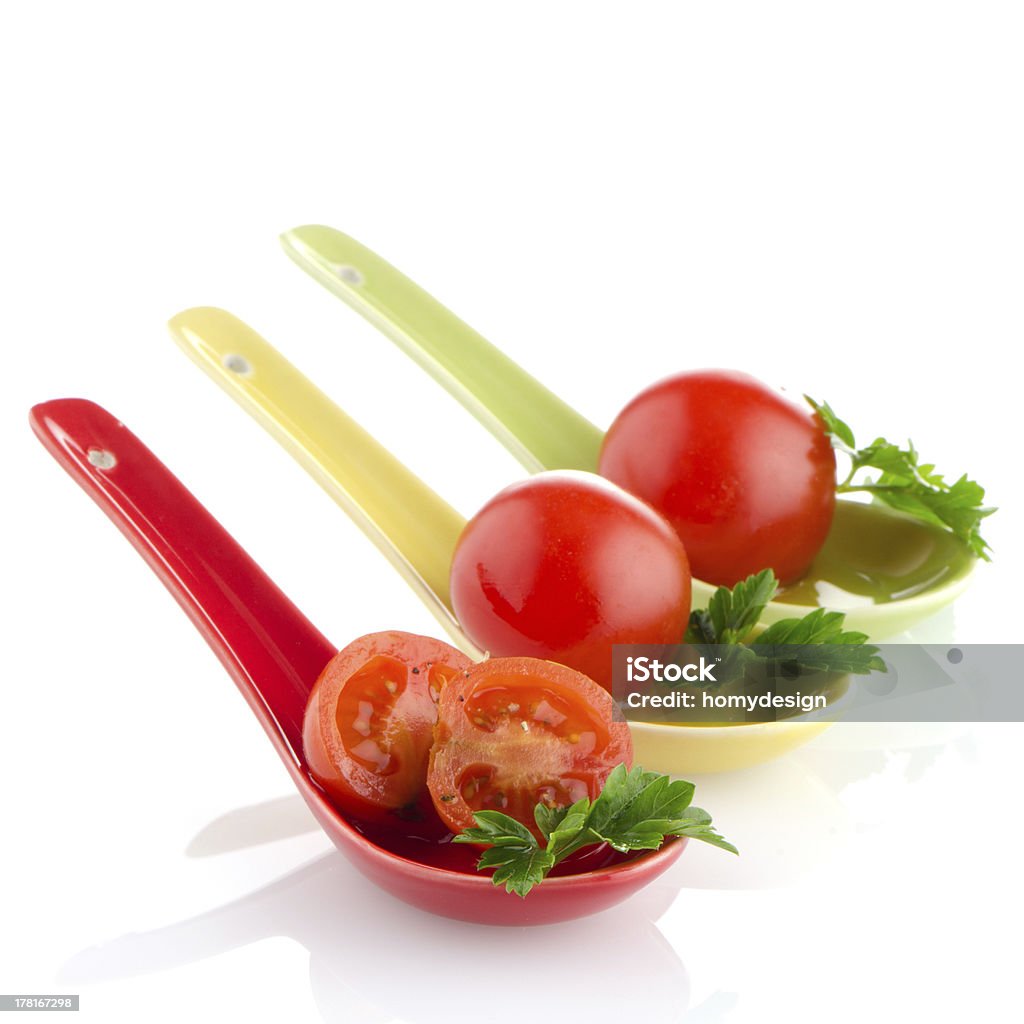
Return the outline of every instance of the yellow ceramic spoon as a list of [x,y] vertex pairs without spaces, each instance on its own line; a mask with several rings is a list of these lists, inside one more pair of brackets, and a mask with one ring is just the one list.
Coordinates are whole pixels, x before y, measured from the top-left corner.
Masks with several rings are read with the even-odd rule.
[[180,312],[168,323],[172,335],[182,349],[265,428],[308,471],[377,546],[437,618],[456,644],[470,656],[481,654],[460,628],[449,605],[449,576],[452,551],[467,521],[354,421],[247,324],[221,308],[199,307]]
[[[224,310],[204,306],[179,313],[169,323],[172,336],[192,359],[277,439],[363,529],[440,621],[455,643],[473,657],[483,656],[458,626],[450,605],[448,585],[451,555],[466,521],[355,422],[248,325]],[[769,723],[692,727],[659,723],[631,723],[637,762],[652,770],[682,775],[737,769],[764,762],[814,737],[829,723],[788,720]]]

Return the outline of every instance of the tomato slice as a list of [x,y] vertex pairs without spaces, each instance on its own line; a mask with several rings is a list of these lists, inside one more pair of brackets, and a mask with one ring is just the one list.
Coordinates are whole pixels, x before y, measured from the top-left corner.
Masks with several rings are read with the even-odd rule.
[[342,811],[372,820],[413,803],[424,789],[438,700],[447,682],[468,670],[472,663],[466,656],[442,641],[407,633],[392,631],[366,635],[350,643],[329,662],[314,685],[306,708],[303,733],[304,751],[310,773]]
[[441,693],[434,745],[430,755],[428,787],[436,811],[454,833],[473,825],[473,813],[486,809],[507,813],[539,835],[533,815],[537,803],[564,807],[581,798],[595,798],[615,765],[632,763],[632,742],[627,723],[615,717],[618,711],[609,693],[585,675],[557,663],[527,658],[499,658],[487,660],[451,680]]

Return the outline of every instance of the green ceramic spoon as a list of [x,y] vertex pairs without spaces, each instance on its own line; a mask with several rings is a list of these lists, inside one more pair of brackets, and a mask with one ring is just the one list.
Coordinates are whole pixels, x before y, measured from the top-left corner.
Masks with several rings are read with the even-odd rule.
[[[344,233],[325,226],[302,226],[283,234],[282,243],[289,256],[313,277],[373,323],[475,415],[530,471],[567,468],[595,471],[603,433],[389,263]],[[764,622],[805,614],[808,607],[823,606],[847,612],[849,626],[881,639],[898,634],[952,602],[965,588],[976,562],[965,545],[948,533],[884,507],[843,500],[838,503],[832,531],[806,577],[783,591],[765,612]],[[715,587],[694,580],[694,605],[705,603]]]
[[286,252],[310,274],[363,315],[438,381],[508,448],[531,473],[550,468],[595,471],[603,433],[417,285],[360,243],[328,227],[308,226],[287,233],[281,237]]

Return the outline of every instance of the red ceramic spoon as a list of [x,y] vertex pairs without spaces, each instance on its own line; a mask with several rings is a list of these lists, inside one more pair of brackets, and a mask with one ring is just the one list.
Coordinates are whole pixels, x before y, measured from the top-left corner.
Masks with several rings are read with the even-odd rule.
[[549,879],[522,900],[493,885],[486,874],[441,868],[395,854],[368,840],[327,801],[306,771],[301,742],[303,712],[311,686],[336,650],[167,468],[121,423],[96,404],[78,398],[46,402],[33,408],[30,421],[40,441],[121,530],[178,601],[224,665],[257,716],[310,809],[336,846],[360,871],[386,891],[415,906],[448,917],[489,924],[520,925],[552,923],[595,913],[618,903],[665,871],[680,855],[686,839],[667,843],[662,849],[607,868]]

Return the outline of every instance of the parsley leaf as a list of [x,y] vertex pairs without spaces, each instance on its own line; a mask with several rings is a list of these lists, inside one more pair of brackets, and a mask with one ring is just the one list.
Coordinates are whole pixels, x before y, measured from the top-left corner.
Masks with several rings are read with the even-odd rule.
[[692,612],[684,640],[701,655],[717,660],[714,685],[719,687],[737,680],[759,665],[784,664],[811,671],[862,674],[887,670],[878,648],[866,643],[868,637],[864,633],[844,630],[845,614],[816,608],[801,618],[784,619],[769,626],[748,645],[744,643],[756,626],[765,607],[777,592],[777,581],[772,569],[765,569],[730,588],[721,586],[712,594],[707,609]]
[[694,642],[730,644],[741,643],[757,623],[766,606],[777,591],[777,581],[771,569],[765,569],[736,584],[733,588],[720,587],[713,593],[706,610],[692,612],[686,635],[686,642]]
[[[559,820],[557,826],[546,835],[548,841],[547,850],[555,863],[567,855],[566,851],[573,845],[584,828],[590,808],[590,801],[584,798],[559,813]],[[538,804],[535,810],[535,818],[540,809],[544,805]]]
[[[852,429],[840,419],[826,402],[819,403],[805,395],[808,402],[821,419],[834,447],[848,455],[852,463],[848,477],[837,486],[837,493],[868,492],[878,501],[933,525],[948,530],[965,543],[975,556],[990,561],[989,546],[980,534],[980,522],[997,509],[984,505],[985,489],[965,475],[949,484],[931,463],[921,463],[912,442],[904,449],[880,437],[864,448],[858,448]],[[874,470],[878,475],[854,479],[863,470]]]
[[804,617],[779,620],[771,625],[757,637],[752,648],[758,656],[770,661],[784,662],[815,671],[838,672],[864,675],[876,671],[887,672],[887,667],[876,647],[866,643],[867,635],[859,631],[843,631],[844,614],[819,608]]
[[[765,607],[777,591],[777,581],[771,569],[765,569],[736,584],[733,588],[720,587],[712,594],[707,609],[695,610],[691,613],[683,641],[693,646],[698,654],[718,660],[714,679],[719,686],[742,677],[756,656],[742,643],[755,627]],[[719,645],[728,645],[724,651]]]
[[523,897],[546,876],[555,863],[553,856],[547,849],[541,849],[535,836],[516,819],[497,811],[481,811],[473,816],[478,827],[464,830],[454,841],[491,844],[478,861],[478,869],[495,868],[493,879],[495,885],[505,884],[507,892]]
[[473,815],[476,825],[455,836],[453,842],[489,844],[477,863],[478,870],[494,868],[493,883],[523,897],[565,858],[583,847],[605,843],[621,852],[659,848],[667,836],[686,836],[735,853],[736,848],[716,832],[706,811],[689,806],[694,792],[693,784],[636,767],[629,769],[620,764],[609,774],[601,793],[592,801],[585,798],[564,809],[538,804],[533,815],[547,845],[542,847],[532,832],[514,818],[497,811],[480,811]]
[[691,801],[694,790],[694,784],[638,768],[628,770],[621,764],[610,774],[600,795],[594,802],[586,821],[586,827],[614,848],[623,852],[633,849],[657,848],[673,820],[681,818]]

